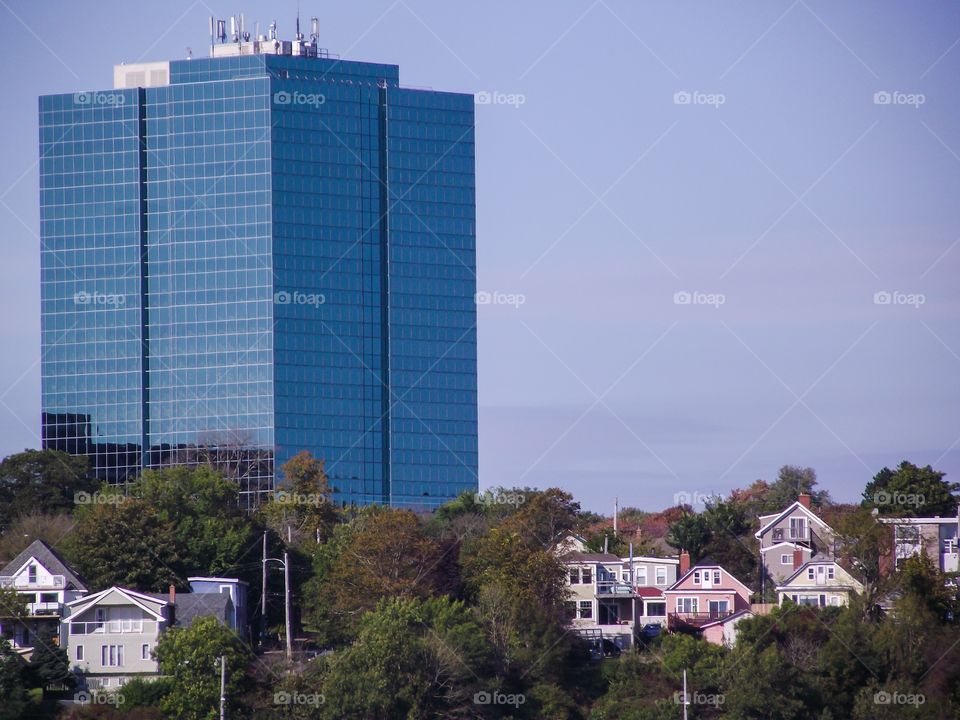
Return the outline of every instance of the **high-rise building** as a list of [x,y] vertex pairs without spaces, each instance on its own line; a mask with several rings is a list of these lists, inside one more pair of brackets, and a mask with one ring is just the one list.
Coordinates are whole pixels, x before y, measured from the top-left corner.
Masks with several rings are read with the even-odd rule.
[[40,97],[40,207],[42,251],[42,433],[44,446],[89,455],[101,477],[113,482],[127,482],[148,466],[212,461],[236,476],[249,503],[282,483],[281,465],[303,449],[324,460],[337,501],[431,508],[477,485],[474,96],[400,87],[398,66],[339,60],[317,46],[316,21],[309,39],[279,40],[274,29],[252,38],[238,22],[227,37],[225,22],[212,20],[210,58],[116,66],[113,89]]

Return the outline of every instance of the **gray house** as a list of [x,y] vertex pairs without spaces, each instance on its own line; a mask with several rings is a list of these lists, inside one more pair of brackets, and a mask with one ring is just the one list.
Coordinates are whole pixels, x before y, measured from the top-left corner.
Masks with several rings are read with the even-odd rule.
[[810,495],[800,494],[795,502],[780,512],[760,517],[760,529],[754,534],[760,544],[760,555],[762,586],[766,587],[767,581],[773,581],[774,588],[791,576],[805,564],[818,555],[833,557],[835,534],[831,527],[810,508]]
[[119,587],[112,587],[68,604],[61,632],[72,669],[83,677],[88,687],[116,690],[134,677],[153,677],[160,673],[153,653],[162,634],[172,626],[188,627],[196,617],[213,616],[229,627],[234,620],[234,609],[229,593],[178,593],[171,587],[169,595],[139,592]]

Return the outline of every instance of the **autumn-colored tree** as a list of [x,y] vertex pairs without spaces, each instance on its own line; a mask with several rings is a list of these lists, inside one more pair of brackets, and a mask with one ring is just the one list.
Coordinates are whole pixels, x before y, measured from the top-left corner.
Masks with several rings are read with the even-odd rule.
[[337,512],[331,498],[331,492],[323,461],[315,458],[307,451],[302,451],[286,462],[281,469],[281,487],[261,509],[265,524],[279,536],[293,544],[320,543],[328,537],[337,519]]

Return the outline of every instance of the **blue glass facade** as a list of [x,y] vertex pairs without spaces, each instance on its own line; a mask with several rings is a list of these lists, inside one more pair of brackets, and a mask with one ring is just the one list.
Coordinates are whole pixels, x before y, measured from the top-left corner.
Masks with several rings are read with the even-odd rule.
[[43,371],[43,444],[91,456],[103,478],[122,483],[147,466],[211,460],[237,476],[251,500],[274,485],[279,466],[302,449],[324,459],[338,501],[431,507],[477,485],[474,129],[473,96],[399,88],[398,67],[272,54],[169,62],[169,85],[40,98]]

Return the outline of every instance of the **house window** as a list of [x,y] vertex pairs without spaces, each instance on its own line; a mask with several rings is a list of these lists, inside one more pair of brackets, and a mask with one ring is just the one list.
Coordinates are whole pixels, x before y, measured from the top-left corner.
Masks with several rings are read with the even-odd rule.
[[676,606],[677,612],[686,614],[698,612],[698,598],[694,598],[686,597],[687,598],[678,597],[677,599]]
[[28,566],[28,584],[37,584],[37,567],[34,563]]
[[592,601],[579,601],[579,617],[582,619],[589,619],[593,617],[593,606]]
[[666,602],[648,602],[646,605],[646,615],[650,617],[662,617],[666,615]]
[[713,583],[715,586],[720,585],[721,579],[721,574],[719,570],[714,570],[713,573]]
[[579,568],[571,568],[569,572],[569,581],[571,585],[579,583]]
[[783,565],[792,565],[793,563],[791,555],[787,554],[781,554],[780,559],[780,563]]
[[636,569],[637,576],[636,581],[638,586],[645,586],[647,583],[647,569],[645,565],[640,567]]
[[661,586],[667,584],[667,571],[665,566],[657,566],[655,570],[656,585]]
[[84,645],[76,645],[75,659],[78,661],[84,661]]
[[806,518],[800,517],[790,518],[790,537],[793,539],[806,539]]
[[807,571],[808,579],[813,581],[815,572],[813,567],[809,567]]
[[831,580],[835,578],[835,571],[834,567],[830,566],[828,566],[827,571],[827,575],[828,579],[832,579]]
[[149,650],[149,645],[144,643],[141,647],[141,659],[149,659],[150,655]]
[[840,597],[838,596],[831,596],[829,599],[829,605],[835,607],[840,605]]
[[123,645],[101,645],[101,665],[105,667],[116,667],[123,666]]
[[100,623],[101,622],[105,622],[107,617],[107,613],[106,608],[96,608],[95,615],[96,622]]
[[592,568],[581,568],[581,584],[592,584]]
[[772,535],[774,541],[783,541],[783,528],[774,528]]
[[40,603],[56,603],[59,601],[59,597],[57,593],[40,593]]
[[701,580],[700,573],[700,571],[694,571],[693,578],[693,583],[696,584],[700,584]]

